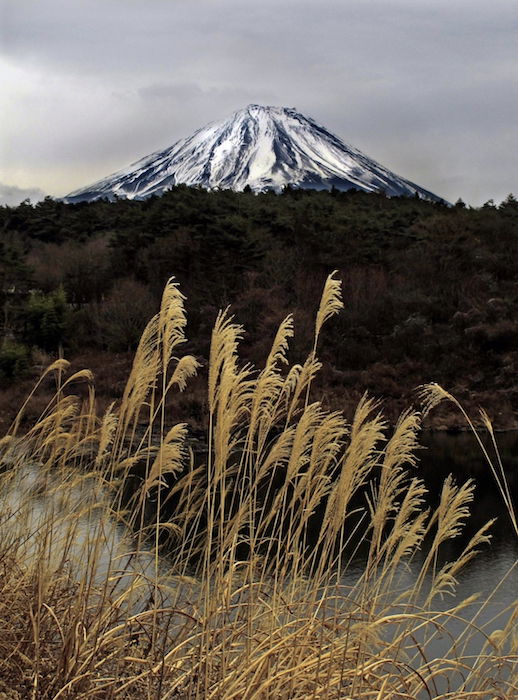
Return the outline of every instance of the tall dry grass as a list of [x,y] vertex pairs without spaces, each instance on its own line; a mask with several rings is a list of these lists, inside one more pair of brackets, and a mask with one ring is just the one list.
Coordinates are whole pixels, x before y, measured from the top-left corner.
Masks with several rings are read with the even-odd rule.
[[[56,380],[56,394],[32,429],[19,434],[25,403],[9,432],[1,441],[0,600],[0,698],[119,698],[306,699],[515,698],[517,690],[518,606],[508,610],[502,629],[486,634],[479,618],[486,602],[453,598],[449,607],[439,600],[455,589],[458,572],[490,540],[489,524],[476,533],[457,559],[444,562],[443,548],[462,531],[473,501],[474,483],[445,480],[437,509],[427,507],[426,490],[416,468],[421,413],[406,411],[391,434],[374,400],[363,398],[351,422],[312,399],[311,384],[320,367],[317,341],[324,325],[342,306],[340,284],[332,275],[327,280],[316,319],[314,345],[304,365],[289,365],[287,355],[294,322],[290,316],[280,326],[263,369],[240,364],[238,352],[243,329],[226,310],[220,314],[213,329],[208,378],[209,424],[205,459],[194,458],[187,426],[176,422],[171,394],[184,390],[199,367],[195,358],[181,353],[186,323],[183,297],[173,280],[165,288],[161,309],[144,331],[121,404],[97,416],[92,376],[86,371],[66,378],[67,363],[60,359],[45,372]],[[429,649],[437,636],[448,637],[452,620],[461,630],[437,659]],[[500,463],[494,470],[516,534],[516,520]],[[81,401],[71,393],[76,382],[88,383],[88,398]],[[427,388],[427,409],[444,396],[442,389]],[[473,658],[470,643],[475,636],[483,640]]]

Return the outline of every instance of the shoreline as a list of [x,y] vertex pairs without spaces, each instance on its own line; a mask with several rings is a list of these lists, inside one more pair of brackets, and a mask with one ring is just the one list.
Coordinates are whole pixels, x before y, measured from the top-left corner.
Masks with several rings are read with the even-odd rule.
[[[322,373],[313,385],[313,400],[320,400],[324,409],[332,411],[340,410],[348,422],[352,421],[358,403],[365,392],[379,403],[379,408],[389,428],[393,428],[404,411],[412,408],[419,411],[422,403],[416,393],[423,384],[427,371],[424,367],[420,377],[416,372],[406,376],[394,365],[393,383],[389,389],[374,371],[352,372],[346,377],[336,377],[335,371],[324,359]],[[442,386],[456,398],[476,427],[486,430],[478,415],[481,408],[489,415],[495,433],[506,433],[518,431],[518,411],[515,405],[516,391],[512,386],[506,389],[486,387],[470,391],[467,377],[458,377],[457,386]],[[94,377],[97,411],[101,415],[112,402],[118,402],[122,396],[133,362],[134,352],[117,353],[88,351],[71,358],[67,377],[83,369],[91,370]],[[185,392],[176,394],[170,406],[175,422],[187,422],[194,433],[202,433],[206,431],[207,413],[204,376],[205,372],[201,370],[198,376],[191,378]],[[34,365],[24,379],[0,387],[0,432],[7,432],[18,411],[53,358],[46,357],[47,364]],[[469,432],[470,428],[460,411],[454,404],[444,400],[425,417],[421,428],[422,432],[454,434]],[[52,376],[47,376],[26,409],[23,424],[32,424],[40,415],[55,392],[55,383]],[[69,392],[87,399],[89,388],[86,380],[72,383]]]

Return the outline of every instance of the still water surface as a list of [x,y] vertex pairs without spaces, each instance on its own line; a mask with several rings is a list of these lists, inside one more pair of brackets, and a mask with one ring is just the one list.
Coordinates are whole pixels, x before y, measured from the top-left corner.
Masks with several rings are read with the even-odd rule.
[[[489,519],[498,518],[492,529],[492,540],[490,545],[482,546],[478,555],[463,569],[458,577],[459,583],[455,597],[446,597],[443,602],[444,608],[451,606],[454,601],[464,599],[474,594],[479,594],[479,600],[484,602],[483,608],[478,603],[473,609],[472,615],[478,610],[476,624],[482,631],[473,635],[467,648],[467,653],[478,653],[488,634],[502,627],[508,616],[508,608],[518,600],[518,539],[509,518],[488,464],[482,455],[480,446],[471,433],[448,434],[444,433],[424,433],[421,442],[424,448],[421,452],[418,472],[425,480],[433,495],[439,493],[440,485],[451,472],[459,484],[472,477],[477,483],[471,517],[466,528],[466,536],[447,545],[446,558],[454,561],[469,537]],[[496,435],[501,459],[507,478],[515,509],[518,502],[518,432],[513,431]],[[463,629],[462,624],[448,623],[448,631],[451,637],[439,636],[429,647],[429,652],[436,656],[443,655],[453,640],[459,639]],[[489,439],[483,439],[487,450],[494,459],[494,450]]]

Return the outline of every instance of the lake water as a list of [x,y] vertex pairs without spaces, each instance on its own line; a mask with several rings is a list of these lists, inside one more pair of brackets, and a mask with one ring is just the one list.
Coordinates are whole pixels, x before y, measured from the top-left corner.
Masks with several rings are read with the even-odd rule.
[[[424,447],[420,454],[420,464],[416,470],[424,478],[432,493],[438,493],[440,485],[448,474],[453,474],[459,483],[473,477],[477,483],[471,517],[467,524],[465,536],[451,543],[447,554],[451,559],[462,547],[468,538],[489,519],[498,518],[491,531],[492,541],[489,546],[483,546],[479,555],[467,565],[459,577],[460,589],[464,597],[477,592],[486,597],[499,585],[494,601],[505,607],[518,598],[518,538],[514,531],[489,466],[481,453],[481,448],[471,433],[448,434],[444,433],[424,433],[421,442]],[[518,503],[518,431],[496,434],[499,451],[515,507]],[[495,453],[489,440],[485,438],[484,443],[491,456]]]
[[[503,627],[509,607],[518,600],[518,537],[514,531],[489,466],[481,453],[481,449],[472,433],[447,434],[443,433],[424,433],[421,442],[425,448],[420,452],[420,463],[416,470],[424,478],[432,493],[437,494],[444,479],[451,472],[460,484],[470,477],[475,479],[477,484],[471,517],[466,528],[465,536],[447,546],[446,557],[452,560],[458,555],[469,537],[489,519],[498,518],[492,529],[492,543],[488,546],[482,546],[480,553],[460,572],[456,598],[448,597],[443,601],[444,609],[456,600],[464,599],[473,594],[479,594],[479,600],[486,602],[482,609],[478,603],[472,610],[478,610],[477,625],[482,631],[473,634],[467,647],[467,653],[478,653],[486,639],[485,635]],[[518,432],[514,431],[495,435],[500,455],[515,507],[518,502]],[[439,635],[428,647],[430,655],[442,656],[453,640],[460,639],[465,626],[460,623],[448,623],[449,638]],[[485,438],[483,442],[492,458],[495,451],[489,439]],[[471,616],[468,609],[466,617]]]
[[[490,468],[475,437],[469,432],[454,434],[425,432],[421,438],[422,449],[419,455],[418,474],[423,477],[431,493],[438,494],[445,478],[451,473],[460,484],[470,477],[476,481],[475,500],[467,533],[471,533],[489,519],[497,518],[493,531],[495,547],[507,550],[509,545],[516,555],[518,543],[512,532],[510,522]],[[518,501],[518,430],[496,434],[497,445],[515,507]],[[483,442],[494,464],[497,464],[491,440],[485,435]]]

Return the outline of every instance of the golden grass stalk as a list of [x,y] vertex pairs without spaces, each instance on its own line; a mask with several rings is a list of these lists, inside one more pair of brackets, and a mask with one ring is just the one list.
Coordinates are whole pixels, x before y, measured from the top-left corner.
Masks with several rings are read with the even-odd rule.
[[[489,539],[488,525],[479,530],[458,557],[443,562],[442,549],[462,532],[473,502],[473,484],[445,480],[438,508],[428,508],[425,485],[416,473],[421,415],[405,411],[391,436],[376,401],[363,397],[350,425],[341,413],[326,411],[318,400],[310,400],[311,382],[321,366],[315,351],[324,325],[342,306],[340,283],[333,275],[328,278],[317,315],[313,347],[305,363],[291,366],[288,361],[293,322],[290,315],[281,323],[263,369],[240,365],[239,344],[243,330],[226,311],[219,313],[213,333],[207,382],[209,417],[206,454],[193,455],[187,426],[174,420],[174,392],[185,390],[199,363],[190,355],[177,356],[185,338],[184,298],[173,279],[166,285],[160,310],[145,329],[121,403],[97,417],[93,389],[82,403],[68,393],[78,378],[93,383],[88,372],[64,380],[65,362],[47,371],[57,372],[57,395],[34,426],[19,436],[19,419],[0,444],[0,692],[9,698],[283,699],[515,698],[518,681],[517,605],[510,609],[499,629],[486,631],[479,619],[486,603],[458,596],[446,610],[436,602],[456,589],[459,572]],[[492,468],[512,523],[517,523],[500,458]],[[462,626],[442,656],[434,656],[429,645],[441,635],[447,638],[454,624]],[[427,409],[448,395],[435,385],[426,391]]]

